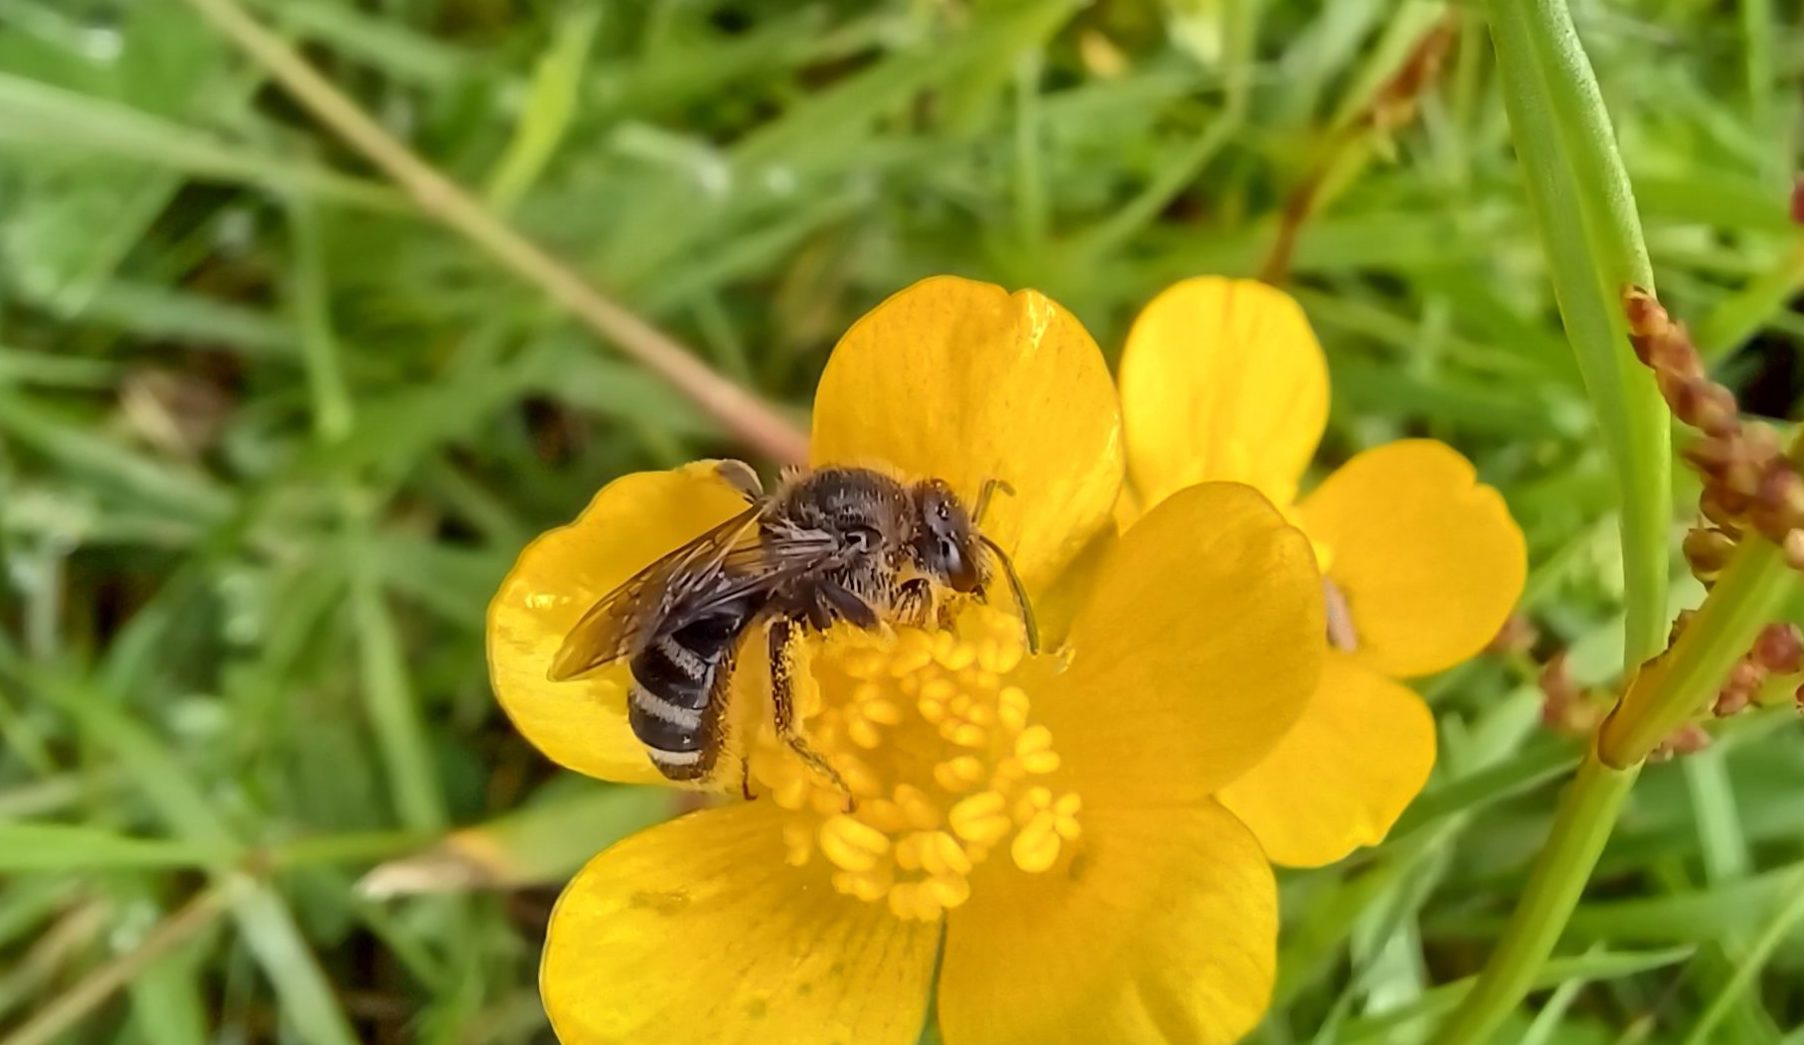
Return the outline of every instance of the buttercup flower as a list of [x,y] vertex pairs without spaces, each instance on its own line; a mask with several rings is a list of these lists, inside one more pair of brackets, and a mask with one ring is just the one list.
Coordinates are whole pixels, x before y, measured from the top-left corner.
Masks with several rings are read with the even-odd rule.
[[[647,830],[598,855],[566,888],[551,921],[540,982],[556,1031],[567,1043],[712,1041],[914,1043],[933,997],[947,1043],[1229,1041],[1258,1021],[1272,984],[1276,928],[1275,884],[1255,837],[1214,796],[1275,749],[1315,690],[1323,659],[1321,582],[1310,543],[1259,492],[1240,484],[1207,484],[1172,495],[1107,551],[1058,645],[1032,655],[1006,597],[965,607],[948,627],[834,628],[813,640],[796,701],[810,743],[846,781],[855,805],[773,736],[762,642],[746,640],[733,681],[729,764],[746,769],[718,782],[725,802]],[[1042,295],[942,277],[898,293],[854,326],[836,348],[816,394],[812,448],[816,465],[851,464],[946,480],[967,499],[990,477],[1012,484],[982,522],[1038,594],[1109,525],[1124,472],[1118,400],[1098,348],[1073,318]],[[632,474],[607,485],[573,524],[544,535],[523,553],[489,610],[489,652],[495,689],[518,728],[555,761],[603,779],[649,783],[660,778],[627,727],[623,665],[571,682],[546,681],[551,658],[583,610],[638,568],[744,507],[707,462],[670,471]]]
[[1224,788],[1219,799],[1251,827],[1274,862],[1294,866],[1322,866],[1381,839],[1426,781],[1435,756],[1434,724],[1427,707],[1396,680],[1439,672],[1475,654],[1495,635],[1522,591],[1526,567],[1525,541],[1496,490],[1476,482],[1474,468],[1453,449],[1432,440],[1404,440],[1359,453],[1299,500],[1298,488],[1326,425],[1329,392],[1326,362],[1301,308],[1284,292],[1253,281],[1200,277],[1177,284],[1156,297],[1135,321],[1121,359],[1119,381],[1133,500],[1124,515],[1159,504],[1195,483],[1228,480],[1257,486],[1309,534],[1329,586],[1330,651],[1319,686],[1297,726],[1259,766]]

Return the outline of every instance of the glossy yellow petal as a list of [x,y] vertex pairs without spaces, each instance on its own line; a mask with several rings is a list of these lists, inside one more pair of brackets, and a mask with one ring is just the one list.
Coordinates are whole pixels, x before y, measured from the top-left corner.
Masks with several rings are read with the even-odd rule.
[[883,906],[835,893],[818,863],[799,869],[786,864],[781,810],[768,801],[705,810],[647,830],[599,854],[566,888],[551,919],[540,978],[541,993],[555,1030],[564,1045],[677,1042],[820,1043],[913,1045],[924,1022],[939,925],[898,920]]
[[621,661],[588,678],[554,683],[546,678],[553,658],[572,626],[590,606],[648,563],[746,508],[744,500],[715,474],[713,463],[701,462],[675,471],[631,473],[604,486],[575,522],[542,535],[523,551],[488,608],[487,642],[491,679],[495,693],[518,730],[547,756],[570,769],[605,779],[633,782],[663,781],[626,724],[625,701],[628,674]]
[[1115,534],[1125,533],[1144,512],[1146,507],[1130,483],[1124,485],[1112,512]]
[[1108,522],[1123,473],[1119,412],[1107,367],[1094,341],[1075,318],[1048,298],[1030,289],[1011,295],[995,285],[937,276],[895,294],[855,324],[839,342],[821,379],[814,406],[811,457],[816,464],[886,464],[908,475],[943,477],[964,497],[973,498],[987,478],[1011,483],[1016,493],[996,496],[982,527],[1009,552],[1028,585],[1038,591]]
[[1181,281],[1158,295],[1136,318],[1121,357],[1119,380],[1130,476],[1143,505],[1153,505],[1179,489],[1202,481],[1227,480],[1254,484],[1281,506],[1289,502],[1324,430],[1329,402],[1328,374],[1322,351],[1301,308],[1285,292],[1256,281],[1206,277]]
[[[1057,648],[1064,644],[1076,615],[1096,583],[1100,572],[1119,538],[1113,527],[1108,526],[1099,531],[1079,553],[1069,561],[1053,580],[1034,593],[1032,601],[1042,647],[1049,650]],[[992,603],[1007,606],[1001,599],[1005,597],[1000,593],[991,599]]]
[[1405,440],[1360,453],[1326,479],[1299,507],[1304,526],[1329,554],[1329,576],[1346,597],[1359,643],[1359,658],[1391,677],[1411,677],[1443,670],[1477,653],[1494,637],[1522,593],[1526,570],[1525,540],[1498,492],[1476,481],[1473,467],[1453,449],[1432,440]]
[[1220,800],[1252,829],[1272,861],[1286,866],[1316,867],[1337,861],[1360,846],[1378,844],[1425,783],[1434,762],[1436,746],[1434,723],[1428,708],[1415,693],[1367,668],[1345,654],[1329,654],[1319,687],[1302,717],[1265,760],[1221,791]]
[[1200,802],[1263,758],[1297,719],[1316,686],[1325,649],[1321,586],[1309,541],[1250,486],[1216,483],[1187,488],[1153,509],[1118,540],[1071,629],[1069,668],[1035,690],[1035,703],[1089,808],[1136,808]]
[[1069,866],[1041,875],[1012,875],[992,889],[976,882],[969,903],[951,912],[940,980],[939,1021],[946,1045],[1037,1045],[1045,1042],[1210,1043],[1235,1041],[1257,1023],[1266,1006],[1273,980],[1277,929],[1275,888],[1271,872],[1252,834],[1220,805],[1209,800],[1200,806],[1085,813],[1082,852]]

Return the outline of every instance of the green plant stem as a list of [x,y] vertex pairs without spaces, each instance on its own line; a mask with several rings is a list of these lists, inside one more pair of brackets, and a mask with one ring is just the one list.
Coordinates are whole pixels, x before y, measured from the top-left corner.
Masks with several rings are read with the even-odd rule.
[[1670,652],[1643,668],[1599,730],[1599,755],[1611,766],[1624,767],[1642,762],[1673,731],[1702,713],[1721,687],[1736,662],[1745,655],[1764,626],[1778,617],[1785,601],[1795,593],[1798,576],[1786,567],[1781,549],[1767,540],[1751,537],[1744,542]]
[[717,374],[678,341],[598,292],[573,270],[530,241],[440,171],[416,156],[307,62],[296,51],[242,9],[237,0],[187,0],[268,71],[305,108],[364,155],[408,193],[422,211],[463,236],[521,278],[534,285],[594,331],[693,400],[728,431],[777,462],[802,463],[807,459],[806,436],[792,421],[763,399]]
[[[1671,506],[1670,417],[1651,376],[1629,352],[1620,294],[1628,283],[1652,290],[1652,274],[1629,183],[1600,91],[1565,0],[1486,0],[1485,9],[1514,142],[1563,322],[1612,463],[1619,497],[1626,622],[1623,664],[1631,668],[1650,660],[1665,645]],[[1638,772],[1640,760],[1605,760],[1601,729],[1562,800],[1519,903],[1471,992],[1436,1038],[1449,1044],[1487,1040],[1528,989],[1556,943],[1580,896]],[[1705,680],[1690,673],[1662,674],[1648,685],[1699,687],[1676,697],[1665,695],[1655,703],[1703,699]],[[1686,638],[1703,644],[1734,639],[1702,628]]]
[[1471,994],[1436,1039],[1443,1043],[1484,1042],[1524,994],[1567,923],[1644,759],[1661,740],[1702,712],[1722,686],[1731,668],[1794,592],[1798,576],[1787,568],[1777,546],[1757,536],[1747,539],[1671,651],[1637,673],[1622,701],[1596,733],[1595,745],[1563,797],[1547,842],[1535,861],[1523,896]]
[[1626,616],[1625,665],[1636,666],[1665,645],[1671,499],[1670,417],[1651,375],[1629,351],[1621,295],[1626,284],[1654,289],[1653,278],[1630,186],[1592,68],[1578,38],[1566,0],[1487,0],[1485,6],[1514,142],[1566,332],[1598,420],[1599,433],[1612,462],[1619,494]]
[[1548,838],[1535,863],[1507,929],[1471,991],[1435,1039],[1444,1044],[1486,1041],[1499,1023],[1525,993],[1559,937],[1608,838],[1623,803],[1638,775],[1639,767],[1620,770],[1605,765],[1594,752],[1587,756],[1564,794]]

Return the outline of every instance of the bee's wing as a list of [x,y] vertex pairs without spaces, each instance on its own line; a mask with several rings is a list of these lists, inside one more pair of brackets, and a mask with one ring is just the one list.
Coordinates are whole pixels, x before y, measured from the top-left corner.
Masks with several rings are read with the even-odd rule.
[[588,672],[629,653],[647,630],[654,627],[675,608],[694,601],[697,595],[721,586],[724,568],[755,556],[757,524],[763,508],[757,505],[707,531],[640,570],[594,604],[571,629],[554,658],[548,677],[552,681],[563,681]]
[[679,626],[746,597],[774,591],[813,572],[841,564],[839,543],[828,534],[820,531],[802,530],[774,534],[756,544],[734,547],[723,557],[712,587],[698,587],[673,606],[671,625]]

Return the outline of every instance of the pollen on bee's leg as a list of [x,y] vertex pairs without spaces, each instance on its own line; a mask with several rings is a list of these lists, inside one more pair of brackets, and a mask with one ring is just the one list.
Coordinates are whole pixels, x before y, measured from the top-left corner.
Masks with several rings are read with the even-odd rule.
[[899,919],[933,921],[970,900],[974,870],[998,852],[1016,873],[1045,873],[1081,842],[1081,803],[1076,792],[1061,786],[1063,766],[1051,729],[1034,721],[1032,697],[1018,676],[1029,659],[1017,619],[980,604],[957,616],[949,627],[926,629],[905,624],[881,631],[841,630],[819,638],[811,663],[818,702],[798,717],[812,751],[835,770],[858,802],[848,809],[844,795],[828,785],[768,728],[754,734],[749,769],[756,784],[784,811],[783,853],[791,865],[821,867],[835,891],[865,902],[881,903]]

